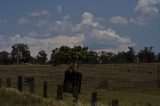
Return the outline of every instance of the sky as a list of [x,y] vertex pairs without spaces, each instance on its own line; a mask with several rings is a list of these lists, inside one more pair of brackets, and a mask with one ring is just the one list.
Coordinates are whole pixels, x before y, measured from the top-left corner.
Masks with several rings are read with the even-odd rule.
[[101,50],[114,52],[123,51],[127,51],[129,46],[133,46],[137,52],[145,47],[153,46],[156,53],[160,52],[160,0],[0,0],[0,51],[6,51],[10,52],[12,49],[12,45],[16,43],[24,43],[28,45],[31,52],[31,55],[36,56],[39,50],[45,50],[49,55],[53,49],[61,46],[66,45],[72,47],[79,45],[83,46],[87,46],[89,49],[97,51],[101,51]]

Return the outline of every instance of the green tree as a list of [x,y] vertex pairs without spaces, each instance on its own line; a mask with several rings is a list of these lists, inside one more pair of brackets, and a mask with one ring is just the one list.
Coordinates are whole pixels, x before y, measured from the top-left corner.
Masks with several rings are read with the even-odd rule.
[[37,63],[42,64],[46,64],[47,59],[47,55],[46,51],[42,50],[38,52],[37,59]]
[[160,62],[160,53],[158,53],[156,57],[156,62]]
[[30,53],[29,48],[26,44],[20,43],[16,44],[15,43],[12,47],[11,58],[12,56],[12,62],[17,64],[24,63],[28,63],[30,59]]
[[111,52],[101,51],[99,54],[99,62],[103,64],[110,63],[114,63],[114,60],[115,54]]
[[152,46],[150,47],[144,47],[144,49],[139,51],[141,52],[138,53],[138,56],[139,62],[148,63],[154,62],[155,60],[155,53],[152,51],[153,47]]
[[30,63],[33,64],[37,64],[37,60],[36,57],[30,56]]
[[108,63],[115,63],[115,54],[111,52],[107,52],[108,59]]
[[52,50],[51,59],[52,63],[57,64],[69,64],[70,60],[71,62],[70,57],[71,59],[70,55],[69,57],[71,50],[69,47],[65,46],[61,46],[60,48],[56,48]]
[[128,47],[129,51],[126,52],[126,58],[127,62],[132,63],[134,63],[136,61],[136,57],[134,48],[132,47]]
[[87,63],[91,64],[95,64],[99,63],[98,60],[98,53],[94,51],[90,50],[88,53],[88,57],[89,55],[87,62]]
[[127,53],[123,51],[121,52],[120,52],[116,55],[115,59],[116,57],[116,62],[119,63],[127,63],[128,62],[127,59]]
[[67,64],[68,66],[73,68],[74,71],[75,68],[75,66],[76,64],[78,69],[79,65],[85,62],[87,62],[89,56],[88,49],[87,47],[76,46],[73,48],[71,48],[66,46],[62,46],[59,48],[55,48],[57,49],[52,50],[51,59],[52,63],[57,64]]
[[100,57],[99,55],[99,61],[102,65],[103,64],[107,63],[108,60],[107,53],[106,51],[103,51],[99,52]]
[[114,55],[114,61],[117,63],[134,63],[136,61],[136,57],[134,48],[132,47],[128,47],[128,51],[126,52],[123,51],[118,53],[115,57]]
[[9,64],[10,62],[9,53],[7,51],[3,51],[1,52],[0,53],[0,64]]

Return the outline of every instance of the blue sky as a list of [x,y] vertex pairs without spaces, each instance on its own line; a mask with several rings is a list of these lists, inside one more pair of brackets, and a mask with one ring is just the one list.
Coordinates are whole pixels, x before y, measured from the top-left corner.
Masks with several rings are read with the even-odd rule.
[[11,46],[16,43],[23,43],[27,44],[30,48],[32,55],[36,55],[39,50],[44,50],[51,54],[51,49],[65,45],[72,47],[76,45],[88,46],[91,50],[100,50],[111,51],[116,52],[125,50],[126,52],[128,46],[133,46],[135,49],[137,51],[147,46],[153,46],[155,52],[160,52],[160,13],[160,0],[11,0],[0,0],[0,51],[4,50],[11,51]]

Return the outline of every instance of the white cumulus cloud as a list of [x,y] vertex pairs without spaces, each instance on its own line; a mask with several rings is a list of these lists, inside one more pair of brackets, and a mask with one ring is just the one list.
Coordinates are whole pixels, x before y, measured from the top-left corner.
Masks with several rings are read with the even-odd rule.
[[18,34],[15,36],[10,38],[11,43],[12,45],[16,43],[24,43],[28,45],[29,45],[31,52],[31,53],[34,57],[38,52],[40,50],[44,50],[48,52],[46,53],[50,53],[52,49],[57,48],[55,47],[59,47],[65,45],[66,45],[70,47],[74,47],[76,45],[82,45],[82,43],[85,39],[85,36],[82,34],[78,34],[74,36],[61,35],[55,36],[57,37],[43,38],[39,38],[27,37],[29,36],[22,37]]
[[[30,48],[32,55],[35,56],[39,50],[46,50],[49,55],[53,49],[60,46],[65,45],[72,47],[76,45],[82,45],[87,46],[93,50],[106,50],[119,51],[126,50],[129,46],[133,46],[136,44],[132,42],[130,38],[126,37],[123,37],[126,35],[122,35],[115,30],[111,28],[106,27],[105,24],[101,23],[99,19],[99,17],[95,17],[93,13],[88,12],[84,12],[82,15],[81,20],[79,23],[73,24],[71,20],[70,22],[70,17],[69,15],[65,16],[58,20],[56,20],[38,19],[36,24],[35,27],[42,30],[42,32],[37,32],[37,30],[29,31],[30,32],[26,35],[21,35],[17,34],[17,35],[10,38],[7,38],[7,42],[3,42],[9,47],[16,43],[23,43],[27,44]],[[1,36],[0,39],[2,39]],[[105,19],[100,19],[103,20]]]
[[87,30],[94,28],[101,26],[100,25],[98,21],[97,22],[98,18],[95,18],[94,15],[89,12],[85,12],[82,14],[82,18],[80,23],[76,24],[76,26],[71,29],[74,31],[83,31],[85,29],[89,29]]
[[84,12],[82,16],[82,18],[83,18],[81,23],[85,25],[92,26],[92,27],[96,27],[98,24],[98,22],[94,22],[94,17],[91,13],[87,12]]
[[151,22],[155,17],[159,15],[159,9],[157,7],[158,4],[160,4],[160,0],[139,0],[135,8],[136,13],[137,12],[140,12],[141,14],[140,16],[136,17],[131,17],[129,21],[131,23],[138,25],[143,26]]
[[128,37],[123,37],[120,35],[114,30],[110,28],[109,28],[105,30],[99,29],[94,29],[91,34],[91,36],[97,39],[97,43],[98,42],[103,45],[106,45],[106,48],[108,44],[109,45],[116,47],[115,49],[111,48],[106,49],[105,47],[104,50],[118,51],[122,51],[127,49],[127,47],[131,46],[135,46],[135,43],[132,42],[131,39],[127,38]]
[[131,23],[141,26],[143,26],[147,24],[146,20],[148,20],[147,17],[144,17],[140,16],[142,17],[137,17],[135,18],[131,17],[129,21]]
[[70,16],[66,15],[68,16],[61,17],[63,18],[59,20],[38,20],[38,21],[35,26],[39,28],[48,29],[46,30],[52,31],[58,33],[67,34],[65,33],[72,32],[72,27],[74,30],[74,27],[70,21],[69,20]]
[[[69,19],[67,16],[67,18],[63,18],[60,20],[48,21],[50,20],[41,20],[35,25],[38,27],[48,29],[54,31],[52,32],[57,32],[63,34],[68,33],[72,33],[72,35],[76,35],[78,33],[82,33],[85,37],[84,43],[85,41],[87,45],[91,46],[91,48],[98,49],[98,47],[102,49],[102,48],[106,50],[106,47],[108,50],[112,50],[113,48],[111,47],[115,47],[114,48],[115,51],[120,50],[125,50],[129,47],[127,46],[132,46],[136,45],[131,41],[131,39],[124,37],[116,31],[114,29],[108,28],[107,28],[99,22],[99,18],[95,17],[92,13],[88,12],[84,12],[82,15],[82,18],[80,22],[74,25]],[[123,21],[123,25],[128,23],[127,19],[123,18],[124,17],[116,16],[118,17],[114,17],[119,21]],[[118,22],[116,23],[122,24],[122,22]],[[122,49],[119,49],[120,48]]]
[[4,36],[6,35],[1,35],[0,33],[0,51],[10,51],[10,46],[9,48],[10,45],[10,41]]
[[118,25],[127,25],[128,24],[128,20],[126,18],[119,16],[115,16],[110,19],[110,23]]
[[151,15],[155,15],[159,14],[159,11],[157,7],[156,8],[156,4],[160,3],[160,0],[139,0],[137,5],[135,9],[137,11],[139,11],[143,13],[144,14]]

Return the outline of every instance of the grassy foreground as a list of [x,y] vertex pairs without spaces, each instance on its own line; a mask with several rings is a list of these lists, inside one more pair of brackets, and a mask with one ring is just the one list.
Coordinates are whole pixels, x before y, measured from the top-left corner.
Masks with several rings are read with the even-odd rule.
[[[119,101],[119,105],[122,106],[160,106],[160,90],[158,89],[132,89],[128,90],[101,90],[97,91],[98,93],[98,105],[96,106],[111,106],[111,101],[114,99],[118,99]],[[57,102],[55,98],[52,98],[46,99],[42,97],[35,95],[31,95],[27,93],[22,93],[12,88],[3,89],[5,88],[1,89],[0,90],[0,106],[72,106],[72,96],[69,94],[64,94],[64,103],[62,102]],[[90,106],[91,95],[91,92],[86,90],[81,93],[79,97],[79,101],[78,106]]]
[[51,100],[42,98],[42,97],[37,96],[28,94],[26,93],[22,93],[17,91],[17,90],[10,88],[6,88],[8,89],[0,89],[0,106],[63,106],[63,104],[59,102],[58,104],[58,102],[54,104]]

